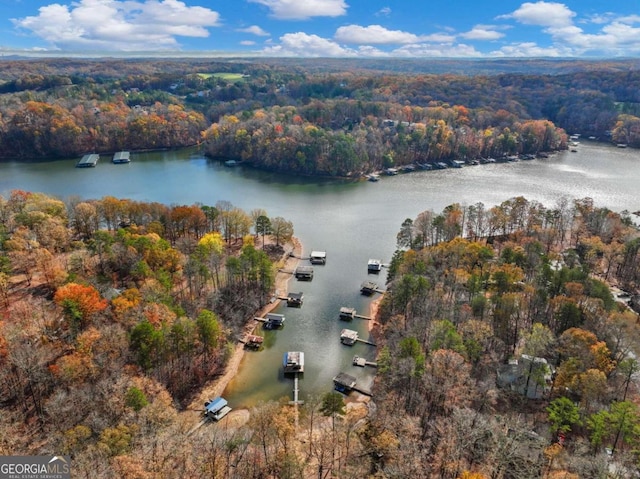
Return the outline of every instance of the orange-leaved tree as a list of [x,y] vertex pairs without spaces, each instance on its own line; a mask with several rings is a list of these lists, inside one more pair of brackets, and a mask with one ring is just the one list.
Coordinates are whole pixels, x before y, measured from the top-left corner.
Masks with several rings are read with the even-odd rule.
[[57,289],[54,298],[55,303],[62,307],[69,322],[71,331],[75,335],[81,328],[89,323],[93,315],[104,310],[107,306],[107,301],[100,297],[99,293],[94,287],[75,283],[69,283]]

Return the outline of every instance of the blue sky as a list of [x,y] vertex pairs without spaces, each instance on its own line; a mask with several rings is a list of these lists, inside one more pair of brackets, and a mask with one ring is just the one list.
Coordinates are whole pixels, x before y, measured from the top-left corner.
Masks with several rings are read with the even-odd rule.
[[98,54],[149,52],[185,54],[193,52],[203,55],[209,52],[262,56],[325,57],[459,57],[463,58],[528,57],[640,57],[640,0],[568,0],[563,2],[543,1],[422,0],[215,0],[0,0],[0,54],[23,53],[55,53],[92,52]]

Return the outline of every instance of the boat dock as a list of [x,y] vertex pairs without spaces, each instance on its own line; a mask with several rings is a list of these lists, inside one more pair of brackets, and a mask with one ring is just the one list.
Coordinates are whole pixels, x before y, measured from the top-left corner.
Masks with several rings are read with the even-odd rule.
[[254,317],[254,320],[262,322],[265,329],[276,329],[282,326],[285,320],[285,316],[280,314],[272,313],[267,313],[266,317],[263,318],[259,317]]
[[287,306],[292,307],[301,307],[303,303],[304,296],[302,292],[297,292],[299,293],[288,293],[288,297],[284,298],[287,302]]
[[367,268],[368,272],[373,273],[379,273],[381,270],[383,265],[382,264],[381,260],[377,259],[369,259],[368,261]]
[[355,308],[347,307],[341,307],[340,309],[339,318],[342,320],[351,320],[356,318],[361,319],[367,320],[371,320],[373,318],[366,316],[358,315]]
[[288,352],[284,353],[283,362],[283,370],[285,374],[296,373],[304,373],[304,352],[294,351],[296,352]]
[[99,159],[99,154],[85,154],[76,165],[77,168],[95,167]]
[[130,152],[126,151],[121,151],[114,154],[112,161],[115,164],[121,164],[130,163]]
[[299,377],[304,371],[304,352],[294,351],[296,352],[288,352],[284,353],[283,362],[283,369],[285,376],[293,374],[294,383],[293,388],[293,399],[289,404],[296,405],[305,403],[299,399]]
[[364,281],[361,285],[361,286],[360,290],[362,294],[366,296],[370,296],[374,293],[384,293],[385,291],[379,289],[377,283],[370,281]]
[[322,265],[326,264],[326,259],[327,255],[325,251],[312,251],[310,255],[310,260],[311,264],[317,264]]
[[354,345],[357,342],[359,342],[373,346],[377,346],[375,343],[362,339],[358,337],[358,332],[354,330],[347,329],[343,329],[341,332],[340,339],[343,344],[350,346]]
[[371,362],[366,360],[366,358],[363,358],[356,355],[356,356],[353,357],[352,364],[355,366],[362,367],[369,366],[373,367],[377,367],[377,362]]
[[349,394],[352,390],[368,396],[372,397],[372,393],[368,390],[357,386],[357,382],[356,378],[346,373],[341,372],[333,378],[334,385],[334,389],[344,394]]
[[294,275],[298,280],[305,281],[310,281],[313,279],[314,271],[312,266],[299,266],[294,270]]
[[256,335],[250,334],[243,339],[239,341],[244,344],[247,349],[259,349],[262,345],[264,340],[265,339],[261,336]]

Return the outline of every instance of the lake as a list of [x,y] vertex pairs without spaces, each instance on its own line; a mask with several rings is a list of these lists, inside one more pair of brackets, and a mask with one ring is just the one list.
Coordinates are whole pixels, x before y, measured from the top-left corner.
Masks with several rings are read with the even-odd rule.
[[220,200],[226,200],[248,212],[255,208],[264,208],[270,217],[281,216],[293,222],[296,236],[302,241],[305,255],[314,250],[327,251],[327,265],[314,267],[314,279],[310,282],[289,281],[289,291],[305,293],[304,306],[299,309],[282,306],[276,311],[287,316],[283,330],[265,332],[265,350],[246,353],[240,372],[224,394],[233,407],[251,406],[259,401],[291,397],[293,382],[282,375],[282,355],[288,351],[305,351],[305,373],[300,385],[301,397],[324,394],[332,389],[332,378],[340,371],[356,376],[365,388],[371,383],[373,370],[351,366],[352,356],[357,355],[373,360],[376,352],[374,347],[359,343],[352,347],[342,345],[339,339],[341,328],[356,329],[365,340],[368,336],[366,321],[357,319],[350,323],[338,320],[340,306],[350,306],[366,316],[372,298],[360,296],[359,287],[364,280],[374,280],[384,288],[385,272],[375,275],[367,274],[367,260],[374,257],[388,263],[395,249],[396,235],[402,222],[427,209],[438,212],[451,203],[466,205],[482,202],[489,207],[517,195],[552,206],[563,196],[573,199],[591,197],[597,205],[620,211],[640,211],[640,196],[637,192],[640,184],[640,151],[632,149],[621,149],[607,144],[583,141],[575,152],[562,152],[545,159],[473,166],[456,169],[421,171],[383,178],[377,182],[301,178],[238,167],[230,168],[206,158],[196,149],[132,154],[130,164],[113,165],[105,154],[95,168],[74,169],[77,158],[52,162],[0,162],[0,194],[5,195],[13,188],[41,192],[60,197],[99,198],[106,195],[169,204],[214,204]]

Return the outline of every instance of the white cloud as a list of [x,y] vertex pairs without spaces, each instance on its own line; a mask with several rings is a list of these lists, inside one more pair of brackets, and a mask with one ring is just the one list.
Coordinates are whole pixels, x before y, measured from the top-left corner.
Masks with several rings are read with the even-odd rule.
[[358,57],[388,57],[389,53],[372,46],[364,45],[358,48]]
[[245,28],[237,29],[238,32],[248,33],[251,34],[258,36],[269,36],[270,34],[257,25],[253,25]]
[[289,33],[280,37],[280,44],[265,48],[263,52],[269,55],[280,56],[311,57],[340,57],[355,56],[355,51],[343,48],[339,44],[316,35],[312,35],[301,32]]
[[415,43],[420,41],[420,37],[414,34],[397,30],[389,30],[379,25],[372,25],[365,27],[353,25],[339,27],[333,37],[337,40],[345,43],[358,44],[400,44]]
[[472,46],[464,44],[441,44],[437,45],[431,44],[413,44],[400,47],[390,52],[391,56],[412,57],[437,57],[441,58],[460,57],[480,57],[483,55]]
[[500,57],[556,57],[571,56],[572,54],[567,50],[562,50],[555,47],[541,47],[533,42],[525,42],[504,46],[498,50],[490,53],[489,56]]
[[586,32],[574,23],[575,13],[562,4],[558,3],[540,1],[536,3],[524,3],[515,11],[510,14],[497,17],[504,19],[514,19],[523,24],[543,27],[542,31],[550,36],[553,44],[548,47],[541,47],[534,43],[523,43],[506,46],[494,54],[509,56],[581,56],[587,54],[604,56],[608,55],[621,56],[640,53],[640,28],[633,25],[640,22],[640,15],[630,15],[616,18],[616,15],[610,12],[591,16],[577,21],[583,26],[592,25],[600,25],[600,31]]
[[256,44],[256,42],[255,41],[245,40],[244,41],[240,41],[240,44],[244,46],[252,46]]
[[516,10],[510,14],[497,17],[504,19],[512,18],[523,24],[530,25],[535,25],[551,27],[558,27],[570,24],[572,23],[572,19],[576,14],[563,4],[552,2],[539,1],[535,3],[524,3]]
[[640,15],[631,15],[627,16],[621,17],[617,19],[618,22],[631,24],[636,23],[640,23]]
[[496,40],[504,37],[504,34],[495,30],[490,27],[480,26],[475,26],[472,30],[460,34],[460,38],[461,37],[468,40]]
[[388,17],[391,13],[392,11],[390,7],[384,7],[374,14],[377,16],[383,16]]
[[39,8],[38,15],[11,20],[15,26],[31,32],[59,49],[85,49],[130,51],[143,50],[167,50],[180,48],[176,36],[207,38],[209,34],[208,27],[219,26],[219,14],[207,8],[195,6],[191,7],[178,0],[146,0],[141,2],[134,0],[80,0],[68,6],[57,4],[47,5]]
[[273,17],[279,19],[287,20],[302,19],[308,19],[314,17],[335,17],[345,15],[348,7],[344,0],[248,0],[251,2],[258,3],[269,8]]

